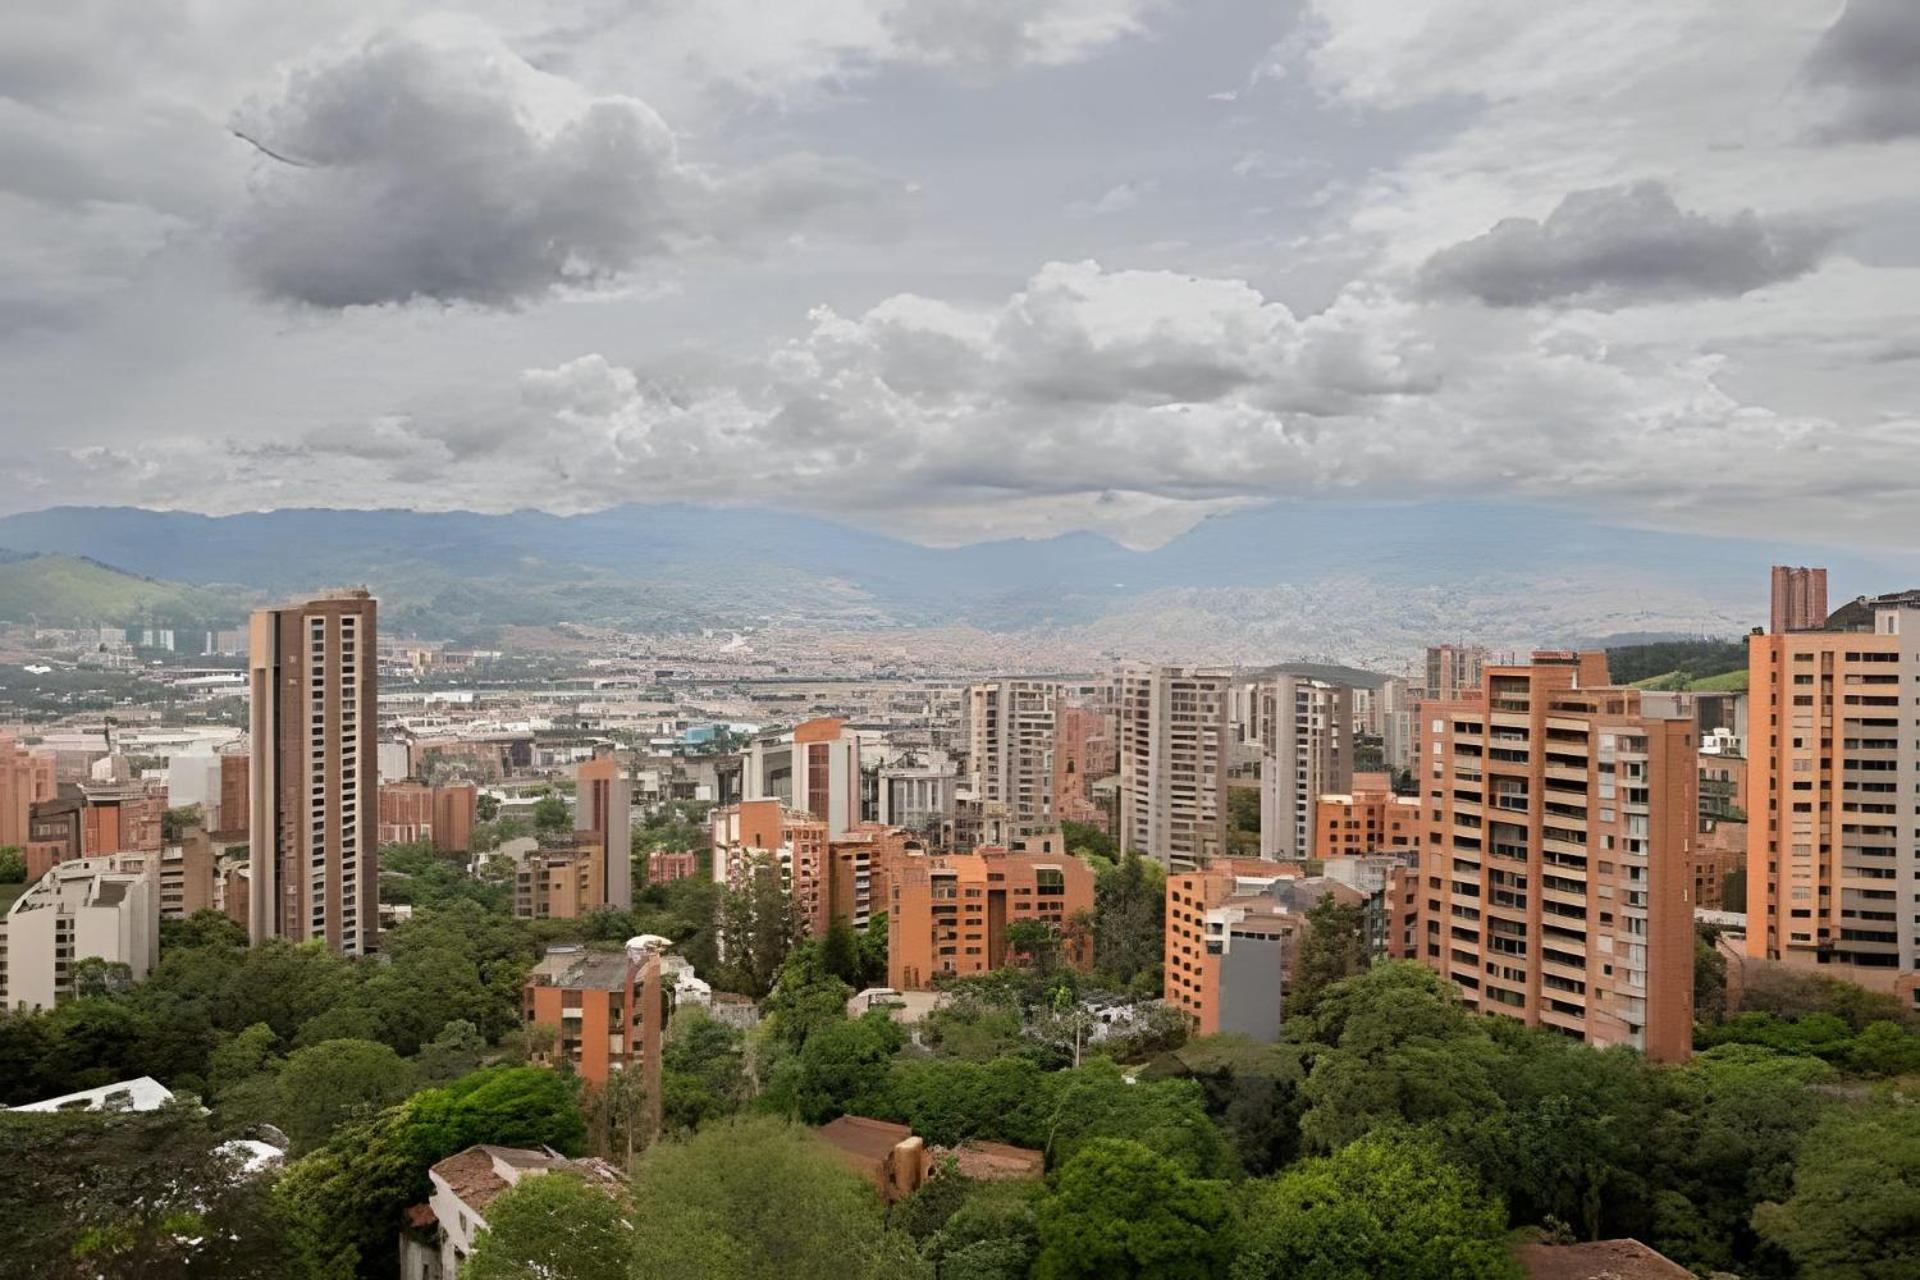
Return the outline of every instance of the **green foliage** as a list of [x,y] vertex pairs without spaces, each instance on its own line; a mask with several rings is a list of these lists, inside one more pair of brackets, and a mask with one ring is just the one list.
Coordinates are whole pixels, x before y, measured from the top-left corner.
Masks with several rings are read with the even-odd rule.
[[569,1280],[626,1280],[631,1246],[623,1208],[606,1187],[593,1185],[573,1173],[559,1172],[524,1180],[494,1200],[487,1208],[487,1230],[480,1236],[468,1261],[460,1268],[460,1280],[536,1280],[563,1275]]
[[1063,841],[1068,849],[1077,855],[1099,857],[1111,862],[1118,857],[1117,844],[1111,836],[1101,828],[1092,824],[1069,821],[1060,823]]
[[720,952],[725,958],[715,976],[715,986],[757,997],[768,994],[800,937],[802,922],[795,917],[791,899],[783,887],[779,867],[770,855],[753,854],[744,873],[744,888],[726,890],[719,904]]
[[904,1043],[904,1034],[883,1010],[874,1010],[857,1020],[842,1019],[816,1028],[796,1053],[782,1059],[773,1072],[761,1101],[763,1109],[797,1117],[810,1124],[819,1124],[856,1108],[854,1104],[878,1094],[887,1082],[894,1055]]
[[210,909],[201,909],[182,920],[162,920],[160,926],[160,948],[163,955],[183,949],[212,948],[242,949],[250,945],[246,928],[222,912]]
[[343,1121],[376,1111],[409,1095],[415,1081],[415,1069],[386,1045],[362,1040],[329,1040],[291,1053],[277,1075],[276,1121],[293,1143],[293,1154],[301,1154],[320,1145]]
[[1232,1280],[1365,1280],[1388,1275],[1400,1280],[1497,1280],[1522,1274],[1505,1249],[1506,1215],[1498,1200],[1483,1193],[1469,1173],[1445,1162],[1431,1144],[1383,1133],[1355,1142],[1331,1157],[1308,1160],[1252,1188],[1247,1209],[1245,1246],[1231,1269]]
[[797,1052],[815,1031],[845,1021],[845,1005],[855,992],[828,969],[820,945],[810,940],[795,947],[778,972],[777,983],[763,1003],[763,1036],[774,1044]]
[[1048,1195],[1039,1203],[1035,1220],[1040,1248],[1031,1271],[1036,1280],[1114,1280],[1127,1277],[1153,1277],[1165,1280],[1201,1280],[1222,1274],[1233,1244],[1228,1201],[1223,1184],[1190,1176],[1177,1164],[1138,1142],[1113,1137],[1090,1141],[1057,1171]]
[[10,1273],[76,1280],[100,1277],[248,1277],[282,1274],[285,1262],[278,1229],[266,1201],[267,1181],[238,1175],[237,1159],[216,1151],[217,1138],[198,1107],[184,1101],[148,1113],[0,1113],[0,1236]]
[[1156,1061],[1147,1073],[1154,1079],[1184,1075],[1201,1087],[1207,1112],[1225,1132],[1245,1173],[1258,1177],[1291,1163],[1300,1153],[1300,1119],[1306,1105],[1301,1091],[1308,1060],[1307,1050],[1292,1044],[1261,1045],[1243,1037],[1222,1035],[1196,1041]]
[[447,1085],[418,1092],[405,1104],[397,1134],[402,1146],[427,1163],[479,1143],[529,1147],[549,1146],[568,1154],[580,1153],[586,1133],[578,1102],[578,1081],[542,1068],[500,1066],[475,1071]]
[[1689,682],[1736,671],[1745,671],[1748,664],[1746,644],[1739,640],[1700,639],[1696,640],[1660,642],[1611,648],[1606,651],[1610,679],[1617,684],[1633,684],[1657,677],[1678,674]]
[[532,815],[535,832],[543,834],[556,834],[571,830],[573,822],[572,812],[564,799],[559,795],[548,793],[540,797],[533,806]]
[[1117,865],[1098,869],[1095,882],[1094,967],[1098,982],[1133,994],[1155,999],[1161,994],[1164,939],[1165,875],[1159,865],[1132,852]]
[[1727,998],[1727,970],[1725,958],[1707,938],[1696,936],[1694,944],[1693,979],[1695,1018],[1703,1022],[1717,1022],[1725,1015]]
[[1746,1012],[1720,1023],[1703,1023],[1696,1027],[1695,1046],[1704,1048],[1725,1044],[1758,1045],[1781,1053],[1815,1057],[1856,1074],[1870,1076],[1899,1075],[1920,1070],[1920,1028],[1887,1019],[1870,1023],[1856,1033],[1842,1017],[1821,1011],[1791,1021],[1770,1013]]
[[710,1120],[738,1111],[747,1101],[749,1086],[745,1071],[742,1032],[716,1020],[695,1005],[676,1011],[664,1045],[662,1065],[663,1121],[669,1132],[690,1131]]
[[931,1280],[931,1268],[919,1258],[908,1236],[885,1227],[881,1204],[870,1185],[847,1170],[826,1147],[805,1130],[764,1118],[720,1122],[685,1141],[662,1142],[650,1148],[635,1169],[631,1272],[632,1280]]
[[1299,942],[1296,954],[1293,986],[1288,997],[1290,1006],[1298,1008],[1310,1005],[1316,994],[1326,986],[1364,971],[1370,962],[1364,905],[1356,903],[1341,903],[1328,894],[1306,912],[1306,930]]
[[1044,1188],[1033,1182],[1008,1181],[971,1185],[964,1200],[925,1245],[922,1254],[936,1265],[939,1280],[1024,1280],[1039,1248],[1036,1206]]
[[402,1211],[428,1195],[427,1169],[432,1163],[479,1143],[579,1151],[585,1128],[576,1100],[577,1081],[534,1067],[480,1070],[444,1088],[427,1090],[373,1118],[344,1125],[320,1148],[293,1163],[274,1189],[274,1203],[296,1263],[289,1273],[301,1280],[344,1280],[348,1277],[385,1277],[394,1274],[395,1239]]
[[26,879],[26,863],[20,846],[0,846],[0,884],[23,884]]
[[1784,1200],[1790,1192],[1795,1151],[1825,1108],[1823,1096],[1807,1087],[1830,1080],[1832,1071],[1814,1058],[1784,1056],[1750,1045],[1724,1045],[1696,1056],[1685,1068],[1665,1076],[1661,1113],[1645,1132],[1656,1173],[1652,1244],[1680,1260],[1721,1269],[1737,1269],[1755,1255],[1758,1244],[1748,1222],[1754,1206],[1764,1200]]
[[1762,1236],[1792,1257],[1808,1280],[1893,1280],[1920,1275],[1920,1109],[1911,1097],[1883,1096],[1835,1110],[1807,1133],[1799,1151],[1790,1194],[1781,1202],[1762,1203],[1753,1215],[1753,1225]]

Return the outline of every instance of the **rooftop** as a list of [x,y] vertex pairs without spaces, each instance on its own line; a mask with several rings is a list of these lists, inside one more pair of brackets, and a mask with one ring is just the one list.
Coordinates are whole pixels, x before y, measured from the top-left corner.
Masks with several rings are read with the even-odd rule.
[[1620,1239],[1561,1245],[1531,1243],[1518,1246],[1513,1252],[1530,1280],[1691,1280],[1692,1273],[1636,1239]]
[[531,971],[529,977],[547,986],[570,989],[615,991],[624,989],[627,983],[630,963],[624,951],[609,952],[580,950],[550,951]]
[[570,1159],[548,1149],[541,1151],[479,1144],[433,1164],[431,1172],[446,1183],[456,1197],[474,1211],[483,1213],[487,1205],[526,1174],[558,1170],[577,1174],[589,1181],[611,1186],[619,1182],[619,1174],[612,1166],[598,1159]]

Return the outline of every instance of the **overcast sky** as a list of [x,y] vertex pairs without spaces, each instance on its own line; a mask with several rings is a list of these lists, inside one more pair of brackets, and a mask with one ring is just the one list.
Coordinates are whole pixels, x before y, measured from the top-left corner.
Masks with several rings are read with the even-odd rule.
[[628,500],[757,504],[820,513],[932,542],[1092,529],[1145,545],[1237,503],[1302,496],[1550,502],[1633,523],[1904,549],[1920,537],[1920,10],[1915,0],[1302,0],[488,0],[444,10],[382,0],[313,4],[70,0],[0,9],[0,509],[101,502],[223,511],[297,505],[590,509]]

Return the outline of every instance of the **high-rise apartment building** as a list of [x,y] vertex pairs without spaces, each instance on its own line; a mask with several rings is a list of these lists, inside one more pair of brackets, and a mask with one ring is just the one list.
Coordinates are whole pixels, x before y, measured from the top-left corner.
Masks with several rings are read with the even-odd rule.
[[472,828],[476,817],[478,789],[468,782],[435,787],[411,778],[381,783],[379,790],[379,843],[426,843],[442,854],[464,854],[471,851]]
[[1485,667],[1481,691],[1454,700],[1423,702],[1418,778],[1428,831],[1421,855],[1417,957],[1456,983],[1466,1004],[1601,1045],[1629,1045],[1658,1060],[1684,1060],[1691,1047],[1693,938],[1690,865],[1697,824],[1697,741],[1691,711],[1679,697],[1608,686],[1604,653],[1537,652],[1531,665]]
[[1489,658],[1488,650],[1482,646],[1444,644],[1428,647],[1426,653],[1424,697],[1431,700],[1452,700],[1480,688],[1482,671]]
[[811,814],[827,825],[832,836],[846,833],[862,820],[860,738],[839,718],[820,718],[803,722],[787,733],[764,736],[748,745],[743,765],[741,798],[745,801],[773,800]]
[[1080,912],[1091,912],[1094,900],[1093,872],[1087,864],[1065,852],[1027,852],[987,846],[970,853],[901,858],[889,874],[889,985],[901,991],[927,989],[938,975],[974,975],[998,969],[1008,961],[1007,925],[1028,919],[1051,925],[1065,937],[1066,961],[1083,967],[1090,959],[1090,939],[1069,936],[1069,925]]
[[736,891],[747,888],[762,870],[777,870],[798,928],[808,936],[824,936],[831,923],[831,898],[827,823],[774,799],[761,799],[716,809],[711,816],[712,874],[714,881]]
[[598,846],[601,865],[597,879],[604,894],[603,905],[624,910],[632,906],[631,829],[631,779],[623,770],[620,754],[609,751],[579,765],[576,770],[575,831]]
[[1120,772],[1118,837],[1120,850],[1150,856],[1169,868],[1190,868],[1224,853],[1228,759],[1230,743],[1229,708],[1235,678],[1229,669],[1128,664],[1117,675],[1115,696]]
[[322,940],[342,954],[362,955],[378,948],[377,800],[377,603],[365,589],[346,589],[254,612],[251,622],[250,932],[253,939]]
[[9,737],[0,736],[0,846],[11,846],[25,849],[30,843],[32,806],[52,800],[56,797],[55,762],[52,753],[30,751],[18,745]]
[[1800,567],[1777,565],[1771,569],[1771,602],[1769,632],[1774,634],[1823,628],[1827,622],[1827,570],[1823,567]]
[[1789,631],[1750,637],[1748,756],[1748,954],[1822,972],[1915,999],[1920,967],[1920,851],[1920,733],[1911,724],[1920,705],[1920,610],[1902,602],[1874,609],[1874,631]]
[[1320,794],[1315,801],[1314,857],[1327,859],[1377,854],[1411,854],[1419,848],[1422,835],[1422,805],[1416,797],[1394,795],[1384,773],[1355,773],[1350,792]]
[[1315,802],[1322,793],[1346,793],[1352,788],[1352,716],[1351,689],[1308,677],[1281,674],[1262,684],[1259,693],[1261,856],[1269,860],[1314,858]]
[[73,995],[74,967],[92,957],[113,964],[126,964],[134,980],[143,980],[158,961],[160,906],[158,855],[140,853],[80,859],[57,864],[11,904],[0,921],[0,1009],[46,1009]]
[[1053,748],[1053,821],[1067,821],[1106,826],[1107,814],[1093,797],[1092,785],[1115,774],[1117,767],[1112,717],[1094,707],[1063,703],[1057,709]]
[[975,798],[981,802],[990,840],[1009,840],[1015,836],[1046,828],[1053,820],[1053,759],[1059,686],[1051,681],[1007,680],[972,685],[967,690],[968,770]]
[[1390,676],[1382,684],[1376,695],[1384,766],[1391,772],[1397,773],[1411,768],[1418,716],[1417,701],[1408,680]]

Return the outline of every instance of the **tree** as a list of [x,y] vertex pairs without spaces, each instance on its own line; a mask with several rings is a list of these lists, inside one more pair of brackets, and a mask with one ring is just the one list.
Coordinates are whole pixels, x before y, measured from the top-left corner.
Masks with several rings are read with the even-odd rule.
[[664,1046],[662,1067],[663,1121],[668,1132],[691,1131],[709,1120],[737,1111],[745,1102],[749,1089],[744,1065],[742,1032],[713,1018],[697,1006],[688,1006],[675,1012]]
[[23,853],[19,846],[0,846],[0,883],[20,884],[25,882],[27,869]]
[[622,1206],[608,1187],[591,1184],[573,1173],[555,1172],[524,1180],[494,1200],[487,1208],[487,1226],[460,1272],[461,1280],[533,1280],[562,1276],[570,1280],[627,1280],[632,1238]]
[[264,1180],[240,1176],[236,1158],[218,1150],[217,1139],[198,1107],[184,1101],[146,1112],[0,1113],[0,1233],[12,1265],[36,1276],[92,1280],[96,1277],[245,1277],[285,1273],[278,1229],[266,1205]]
[[558,795],[549,792],[538,799],[533,808],[532,814],[535,831],[540,834],[556,834],[570,830],[573,821],[571,812],[565,800]]
[[1806,1132],[1819,1120],[1827,1101],[1808,1086],[1829,1081],[1834,1072],[1817,1058],[1783,1055],[1754,1046],[1729,1043],[1696,1055],[1685,1067],[1663,1074],[1662,1113],[1647,1132],[1656,1194],[1650,1243],[1680,1263],[1724,1270],[1743,1270],[1761,1245],[1749,1224],[1754,1207],[1764,1200],[1784,1201],[1791,1193],[1795,1154]]
[[1222,1274],[1231,1246],[1229,1205],[1221,1184],[1185,1175],[1178,1165],[1130,1139],[1104,1138],[1090,1142],[1057,1172],[1049,1194],[1038,1204],[1036,1219],[1039,1250],[1032,1269],[1035,1280],[1112,1280],[1129,1277],[1154,1277],[1160,1280],[1201,1280]]
[[1800,1147],[1789,1198],[1761,1204],[1754,1212],[1753,1225],[1763,1237],[1787,1252],[1810,1280],[1885,1280],[1920,1275],[1920,1109],[1909,1099],[1884,1097],[1836,1111],[1808,1132]]
[[1158,865],[1131,851],[1118,865],[1102,869],[1096,874],[1094,926],[1094,968],[1099,981],[1154,998],[1160,994],[1164,942],[1165,874]]
[[456,1079],[475,1069],[486,1049],[486,1042],[472,1022],[462,1019],[447,1021],[432,1041],[422,1046],[414,1061],[422,1080],[428,1083],[438,1083]]
[[872,914],[867,925],[858,937],[859,977],[856,987],[863,989],[884,984],[887,980],[890,927],[888,913],[883,911]]
[[1017,919],[1005,925],[1005,939],[1009,953],[1017,957],[1041,973],[1049,973],[1056,967],[1061,949],[1062,941],[1059,929],[1050,923],[1035,919]]
[[[924,1255],[936,1265],[940,1280],[1025,1280],[1039,1248],[1036,1205],[1043,1192],[1039,1183],[1007,1181],[975,1184],[923,1248]],[[928,1186],[947,1180],[964,1183],[965,1179],[943,1175]]]
[[1102,829],[1092,824],[1069,821],[1064,821],[1060,824],[1064,844],[1075,854],[1081,856],[1093,855],[1111,862],[1117,855],[1117,845],[1113,838]]
[[1382,1275],[1404,1280],[1494,1280],[1522,1275],[1505,1248],[1506,1216],[1500,1201],[1483,1193],[1466,1172],[1445,1162],[1431,1145],[1404,1134],[1382,1133],[1357,1141],[1330,1157],[1307,1160],[1258,1185],[1251,1194],[1244,1245],[1231,1270],[1232,1280],[1292,1280],[1296,1276],[1323,1280],[1367,1280]]
[[871,1185],[848,1170],[812,1133],[777,1120],[734,1118],[710,1126],[688,1140],[659,1143],[649,1149],[634,1171],[634,1199],[644,1209],[633,1217],[632,1280],[931,1280],[931,1269],[918,1256],[908,1236],[886,1228],[882,1206]]
[[1707,940],[1696,936],[1694,949],[1693,980],[1695,1018],[1704,1022],[1716,1022],[1725,1016],[1727,996],[1726,983],[1727,973],[1726,958]]
[[164,809],[162,816],[162,839],[164,843],[170,845],[179,843],[188,829],[199,827],[204,824],[202,808],[198,803],[185,806]]
[[799,1052],[779,1062],[761,1102],[766,1109],[795,1116],[810,1124],[819,1124],[852,1110],[856,1102],[878,1094],[887,1080],[894,1055],[904,1043],[904,1034],[884,1010],[875,1010],[856,1020],[841,1020],[820,1027],[807,1037]]
[[586,1129],[578,1103],[579,1082],[544,1068],[499,1066],[477,1070],[447,1085],[416,1093],[405,1106],[400,1136],[405,1146],[428,1162],[478,1143],[528,1147],[550,1146],[567,1154],[581,1151]]
[[1339,902],[1328,893],[1306,912],[1306,927],[1297,947],[1292,988],[1288,997],[1290,1009],[1305,1006],[1322,988],[1364,971],[1371,962],[1363,904]]
[[415,1082],[415,1068],[386,1045],[363,1040],[345,1039],[327,1041],[291,1053],[278,1075],[279,1127],[289,1136],[296,1154],[311,1150],[322,1144],[341,1123],[362,1113],[376,1111],[407,1096]]
[[480,792],[476,799],[476,816],[479,821],[485,823],[490,823],[496,820],[499,816],[501,805],[500,799],[490,792]]

